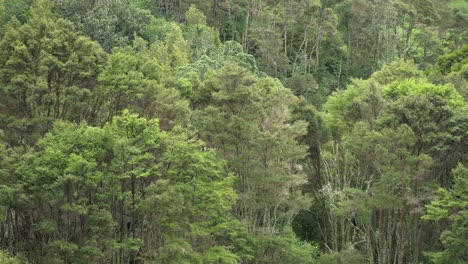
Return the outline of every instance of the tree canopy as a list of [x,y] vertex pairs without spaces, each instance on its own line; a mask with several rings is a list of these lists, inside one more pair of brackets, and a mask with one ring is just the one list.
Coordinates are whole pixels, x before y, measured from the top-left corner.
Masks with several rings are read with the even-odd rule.
[[267,0],[239,1],[123,0],[0,0],[0,263],[112,263],[116,264],[163,263],[319,264],[342,263],[468,263],[468,223],[468,44],[468,4],[458,0]]

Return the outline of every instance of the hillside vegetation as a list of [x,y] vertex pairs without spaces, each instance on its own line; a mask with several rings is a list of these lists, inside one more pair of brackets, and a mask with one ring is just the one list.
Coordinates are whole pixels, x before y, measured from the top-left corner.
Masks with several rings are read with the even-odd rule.
[[468,1],[424,0],[217,0],[211,1],[153,0],[0,0],[0,263],[134,263],[351,264],[468,263]]

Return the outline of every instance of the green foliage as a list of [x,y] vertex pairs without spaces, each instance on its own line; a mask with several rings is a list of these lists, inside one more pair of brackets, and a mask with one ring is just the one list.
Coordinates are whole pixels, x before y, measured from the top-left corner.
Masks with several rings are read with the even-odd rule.
[[170,75],[170,63],[169,58],[162,54],[165,48],[155,44],[149,47],[146,41],[137,37],[135,40],[133,47],[117,48],[114,49],[105,68],[99,77],[100,87],[99,91],[105,99],[109,120],[114,115],[119,113],[125,108],[129,108],[149,119],[158,117],[162,128],[169,129],[178,124],[186,123],[188,116],[188,102],[181,98],[179,91],[169,86],[173,80]]
[[467,223],[468,211],[468,181],[467,179],[468,169],[460,163],[453,171],[453,186],[449,189],[439,188],[433,201],[427,207],[427,212],[422,218],[426,220],[438,221],[449,220],[449,228],[444,230],[441,235],[440,239],[444,247],[443,251],[435,252],[427,252],[425,253],[433,263],[465,263],[468,259],[466,253],[468,249],[466,244],[466,240],[468,233]]
[[219,48],[220,44],[219,38],[217,33],[214,29],[207,26],[206,22],[206,18],[193,4],[185,14],[186,20],[186,24],[184,27],[184,35],[187,40],[189,44],[191,55],[191,60],[194,61],[205,55],[215,54]]
[[464,45],[461,49],[456,50],[452,52],[439,57],[435,65],[431,68],[426,71],[430,79],[438,83],[453,83],[458,91],[466,100],[468,96],[468,45]]
[[[200,259],[206,250],[207,258],[215,252],[224,252],[224,259],[231,262],[238,257],[228,249],[227,245],[221,250],[223,238],[218,236],[232,218],[227,214],[235,200],[236,195],[232,188],[233,178],[228,176],[223,163],[217,159],[213,151],[203,151],[203,143],[190,137],[189,133],[178,127],[168,134],[159,131],[157,119],[148,121],[124,110],[122,116],[116,116],[111,123],[102,128],[56,122],[55,128],[38,143],[38,149],[24,156],[18,165],[18,180],[24,181],[23,189],[28,191],[26,199],[37,206],[30,210],[5,199],[1,200],[3,206],[12,206],[36,219],[31,233],[49,238],[43,242],[37,241],[33,237],[23,243],[36,243],[35,248],[43,250],[52,262],[97,262],[109,258],[111,252],[121,252],[124,259],[135,259],[134,252],[143,250],[145,259],[165,262],[170,259],[176,262]],[[134,224],[141,221],[150,224],[139,230]],[[185,247],[193,253],[187,256],[181,247]],[[144,193],[146,198],[135,199]],[[80,229],[69,229],[76,224]],[[3,188],[1,193],[6,194],[7,189]],[[41,255],[29,257],[41,259]],[[166,252],[161,255],[154,252]]]
[[187,25],[206,25],[206,17],[201,11],[197,9],[195,5],[191,5],[190,7],[185,14],[185,18]]
[[356,264],[367,263],[367,262],[364,256],[355,249],[354,248],[350,248],[339,252],[332,252],[325,254],[321,255],[320,258],[319,263],[330,264]]
[[167,33],[166,38],[166,47],[168,54],[168,59],[170,67],[175,69],[181,66],[183,66],[189,62],[189,56],[188,43],[184,38],[181,30],[179,26],[174,23],[171,30]]
[[[141,204],[140,210],[151,216],[146,220],[151,224],[148,231],[156,236],[149,236],[145,239],[148,252],[146,259],[166,263],[198,262],[201,258],[206,259],[213,258],[214,252],[220,252],[219,257],[228,264],[238,257],[228,249],[227,245],[222,247],[222,237],[217,237],[217,234],[223,233],[227,223],[231,218],[226,213],[235,201],[236,195],[232,189],[233,178],[226,175],[222,162],[218,162],[214,152],[201,150],[203,145],[200,141],[190,138],[188,133],[177,126],[168,136],[165,154],[161,158],[163,171],[160,180],[148,187],[148,199]],[[160,247],[159,254],[154,250],[154,246]],[[214,243],[220,238],[219,244]]]
[[30,8],[27,1],[23,0],[4,0],[0,2],[1,4],[1,19],[2,17],[1,24],[5,23],[9,21],[14,17],[20,21],[22,23],[24,23],[29,19],[30,15]]
[[[102,50],[98,44],[79,34],[70,22],[60,19],[39,16],[43,7],[38,7],[35,14],[28,23],[20,26],[16,20],[12,20],[6,27],[3,38],[0,43],[2,50],[0,54],[2,93],[1,103],[5,117],[2,121],[1,127],[14,136],[8,139],[8,143],[16,145],[26,142],[31,143],[46,130],[50,127],[50,123],[54,120],[67,120],[80,122],[82,120],[94,121],[96,110],[92,105],[98,75],[106,58],[106,54]],[[33,136],[31,131],[34,131],[40,135]],[[23,139],[30,136],[32,141]]]
[[0,263],[5,264],[23,264],[27,263],[27,262],[17,257],[13,257],[8,254],[7,252],[3,251],[1,251],[0,254]]
[[468,45],[464,45],[463,48],[462,48],[451,53],[446,54],[438,58],[436,64],[436,69],[445,75],[451,72],[453,72],[460,71],[463,65],[467,63],[468,57]]
[[153,35],[159,30],[158,21],[149,11],[138,7],[131,1],[127,0],[109,1],[105,0],[101,1],[82,0],[52,0],[55,4],[55,10],[57,14],[73,22],[80,31],[94,40],[100,43],[104,50],[111,51],[113,47],[121,47],[129,44],[133,39],[135,34],[146,37],[149,40],[155,40]]
[[258,69],[255,57],[247,53],[244,53],[240,44],[234,41],[228,41],[224,43],[223,48],[223,53],[225,57],[226,60],[235,62],[236,63],[245,68],[250,70],[253,73],[258,73]]
[[[393,260],[388,254],[392,239],[407,236],[406,241],[416,241],[422,237],[414,237],[415,233],[401,231],[402,226],[418,224],[425,202],[429,199],[425,192],[433,187],[435,181],[447,187],[451,181],[444,172],[452,169],[457,163],[465,161],[465,156],[457,151],[466,139],[466,133],[461,131],[467,122],[458,119],[465,111],[466,103],[452,84],[441,85],[433,84],[423,77],[421,72],[410,64],[399,62],[384,67],[381,71],[374,73],[369,80],[354,80],[346,91],[338,92],[331,96],[325,107],[328,112],[326,118],[334,137],[333,143],[325,148],[323,164],[325,170],[323,186],[317,199],[326,199],[325,206],[330,220],[324,224],[333,231],[326,237],[332,241],[331,246],[333,251],[346,250],[350,244],[362,253],[371,248],[379,248],[379,255],[367,253],[366,257],[371,263],[375,261],[385,263]],[[398,221],[393,217],[399,217],[397,229],[387,229],[382,223]],[[379,227],[379,235],[374,238],[380,243],[372,246],[375,225]],[[403,257],[402,251],[396,251],[395,259],[400,262]],[[327,257],[339,259],[340,252]],[[360,237],[365,245],[357,247]],[[411,208],[411,214],[405,212],[406,208]],[[452,153],[449,157],[440,153]],[[408,245],[419,246],[409,242]],[[420,258],[416,253],[413,257]]]
[[355,80],[349,85],[347,90],[334,93],[327,102],[324,107],[327,112],[326,120],[331,129],[332,133],[334,137],[340,137],[354,126],[355,123],[361,120],[367,120],[372,123],[386,106],[383,98],[381,86],[371,79],[369,80]]
[[238,256],[232,253],[224,247],[213,247],[209,249],[209,251],[204,255],[203,259],[203,263],[217,263],[230,264],[234,264],[238,263]]
[[274,237],[262,235],[255,238],[257,245],[260,249],[254,257],[252,261],[255,263],[271,263],[275,262],[282,263],[302,263],[306,264],[323,263],[318,261],[319,251],[317,247],[306,242],[298,241],[294,235],[288,232],[286,232],[279,237]]
[[402,60],[398,60],[400,61],[395,61],[389,64],[384,65],[381,69],[373,74],[371,78],[379,83],[383,85],[387,85],[393,82],[412,78],[417,79],[424,79],[423,72],[419,70],[414,63],[407,62]]
[[465,12],[468,12],[468,7],[465,1],[461,0],[451,0],[450,3],[451,6],[456,8],[460,8],[465,10]]
[[418,81],[414,79],[409,79],[407,80],[393,83],[385,87],[384,91],[384,95],[388,96],[394,99],[405,96],[423,95],[428,94],[432,96],[439,96],[447,100],[449,105],[453,107],[459,107],[464,105],[465,103],[462,97],[458,93],[453,85],[448,84],[443,86],[438,86],[431,83]]
[[[249,226],[252,230],[258,229],[270,233],[289,225],[297,211],[307,204],[307,197],[301,194],[300,187],[305,181],[304,176],[300,171],[292,172],[289,167],[305,156],[305,148],[295,140],[305,134],[306,124],[301,121],[290,123],[292,106],[297,99],[277,81],[267,78],[257,78],[251,74],[247,70],[235,65],[227,64],[208,78],[205,83],[205,87],[209,88],[208,95],[203,96],[211,104],[195,113],[195,123],[202,136],[210,146],[216,148],[219,154],[228,160],[228,166],[233,168],[237,177],[236,188],[240,195],[236,210],[241,219],[248,222]],[[248,213],[249,208],[255,208],[255,213]],[[246,146],[255,146],[250,149]]]
[[0,262],[14,263],[102,263],[425,263],[466,263],[466,168],[467,157],[468,127],[466,41],[468,16],[460,1],[422,0],[255,1],[103,0],[54,0],[24,1],[0,0],[0,243]]

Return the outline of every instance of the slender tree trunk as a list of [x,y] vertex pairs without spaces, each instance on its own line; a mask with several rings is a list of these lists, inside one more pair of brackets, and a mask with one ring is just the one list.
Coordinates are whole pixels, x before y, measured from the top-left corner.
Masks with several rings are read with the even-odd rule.
[[324,8],[322,7],[320,11],[317,29],[318,29],[316,37],[315,50],[315,62],[314,73],[315,75],[318,69],[320,56],[321,39],[322,37],[323,16]]
[[249,24],[250,14],[250,10],[251,9],[247,8],[247,13],[245,17],[243,32],[242,39],[242,45],[245,52],[248,52],[249,49],[248,44],[248,34]]

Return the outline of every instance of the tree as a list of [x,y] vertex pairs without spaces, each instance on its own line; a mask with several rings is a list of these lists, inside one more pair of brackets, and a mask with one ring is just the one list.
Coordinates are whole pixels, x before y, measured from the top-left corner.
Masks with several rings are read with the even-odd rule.
[[107,0],[92,1],[90,0],[81,1],[75,0],[52,0],[55,4],[55,12],[60,16],[73,22],[77,29],[101,45],[105,51],[110,52],[113,47],[122,47],[131,43],[134,38],[134,34],[145,37],[148,40],[154,40],[152,35],[158,22],[156,18],[147,10],[142,9],[136,6],[132,1],[126,0],[111,1]]
[[287,233],[296,214],[309,205],[310,199],[302,193],[303,185],[307,183],[299,162],[305,155],[305,147],[297,142],[306,132],[306,124],[303,120],[292,121],[292,107],[298,100],[277,81],[269,78],[257,78],[245,69],[233,64],[227,64],[206,78],[205,85],[210,93],[206,107],[195,111],[194,125],[209,146],[215,148],[220,156],[226,159],[228,167],[236,177],[235,186],[238,197],[233,213],[239,220],[247,225],[251,235],[258,236],[259,241],[254,243],[254,261],[266,263],[287,258],[286,252],[264,258],[262,252],[270,252],[270,248],[283,241],[286,237],[275,235]]
[[427,210],[426,214],[422,217],[424,220],[439,221],[445,221],[448,223],[447,227],[440,236],[443,246],[443,250],[436,252],[427,252],[425,253],[433,263],[463,263],[468,261],[466,239],[468,235],[468,230],[466,226],[468,215],[468,182],[466,177],[468,170],[464,165],[460,164],[453,170],[453,186],[449,189],[439,188],[434,199],[430,204],[426,206]]
[[[198,140],[191,138],[190,134],[180,128],[176,128],[168,137],[165,152],[162,158],[160,179],[148,188],[145,195],[147,199],[141,203],[139,208],[146,216],[143,223],[147,228],[145,237],[146,260],[164,263],[191,263],[214,258],[213,254],[216,254],[216,262],[233,263],[239,258],[231,250],[227,238],[222,236],[232,220],[227,212],[235,201],[236,195],[232,188],[233,178],[226,173],[223,163],[217,159],[213,151],[203,151],[203,144]],[[236,228],[230,231],[237,232]]]
[[281,74],[280,71],[284,71],[288,63],[288,59],[282,51],[283,45],[281,37],[281,30],[276,26],[279,22],[280,18],[278,14],[276,8],[265,8],[258,14],[258,18],[254,22],[250,28],[249,39],[252,42],[249,44],[249,48],[259,59],[259,65],[269,74],[274,77],[276,77]]
[[[452,85],[433,85],[413,65],[402,62],[395,62],[374,73],[369,80],[354,80],[346,91],[335,93],[326,104],[328,123],[332,131],[333,141],[323,149],[323,175],[324,181],[319,200],[326,199],[327,214],[322,214],[322,230],[327,230],[323,241],[330,243],[333,250],[346,250],[350,245],[366,253],[368,259],[373,262],[385,263],[389,262],[404,263],[410,260],[415,263],[420,257],[418,249],[427,248],[430,240],[419,218],[423,207],[429,199],[428,190],[432,189],[431,180],[447,187],[451,180],[445,173],[459,162],[464,162],[465,158],[457,153],[466,139],[460,131],[465,124],[456,112],[463,114],[465,110],[465,102]],[[441,153],[452,153],[447,155]]]
[[191,61],[194,61],[204,55],[209,55],[215,53],[218,48],[219,50],[220,43],[218,35],[216,31],[212,28],[208,27],[206,23],[206,19],[205,15],[198,10],[193,4],[185,14],[186,23],[183,29],[185,38],[188,42],[189,48],[191,52]]
[[27,1],[22,0],[18,1],[14,0],[4,0],[0,2],[1,10],[0,8],[1,15],[1,19],[0,23],[4,24],[5,23],[9,21],[14,17],[20,21],[22,23],[24,23],[29,19],[30,15],[30,8]]
[[468,44],[459,49],[454,51],[443,55],[438,58],[436,64],[431,68],[427,70],[428,78],[435,83],[439,84],[443,84],[452,83],[456,88],[459,93],[466,99],[468,98],[468,94],[466,73],[468,69]]
[[[20,138],[22,134],[30,134],[31,129],[41,133],[50,127],[50,122],[54,120],[67,120],[79,122],[86,119],[90,122],[96,122],[99,104],[93,94],[97,83],[97,78],[106,59],[106,55],[98,44],[79,34],[70,22],[48,16],[42,16],[41,12],[47,13],[47,7],[37,7],[33,16],[28,23],[21,26],[13,19],[8,25],[0,45],[2,49],[0,56],[2,92],[2,102],[5,106],[6,123],[2,124],[2,128],[13,127],[12,134],[18,133],[18,137],[10,139],[9,144],[24,144],[24,138]],[[23,126],[29,128],[13,125],[23,120]],[[41,128],[38,123],[43,123]]]
[[184,38],[182,32],[180,28],[177,24],[173,23],[171,29],[166,36],[166,47],[168,54],[168,61],[171,68],[176,69],[181,66],[183,66],[189,62],[189,56],[188,43]]
[[[60,122],[56,122],[53,130],[40,140],[36,148],[20,156],[10,156],[16,169],[13,173],[6,167],[1,172],[1,205],[7,217],[1,220],[4,226],[12,226],[25,232],[16,234],[8,240],[14,251],[25,252],[31,261],[55,263],[70,262],[100,262],[104,261],[133,262],[140,259],[167,263],[211,259],[215,253],[221,262],[231,263],[238,259],[246,246],[233,243],[242,237],[243,227],[234,221],[228,212],[235,201],[236,195],[232,187],[234,178],[225,170],[225,164],[211,151],[205,149],[204,144],[179,126],[168,134],[159,130],[157,120],[146,120],[125,110],[121,116],[115,116],[112,122],[101,128]],[[2,238],[11,236],[11,231],[2,230]]]
[[99,79],[100,84],[98,93],[107,108],[107,120],[111,120],[113,116],[118,114],[124,109],[131,109],[149,119],[159,118],[162,129],[169,129],[178,124],[186,123],[188,118],[188,101],[181,98],[180,92],[176,89],[170,88],[172,80],[171,76],[167,76],[171,71],[168,64],[164,64],[164,57],[159,50],[164,47],[160,47],[158,43],[148,47],[148,43],[142,39],[137,37],[135,40],[133,47],[115,48],[109,56],[109,60]]

